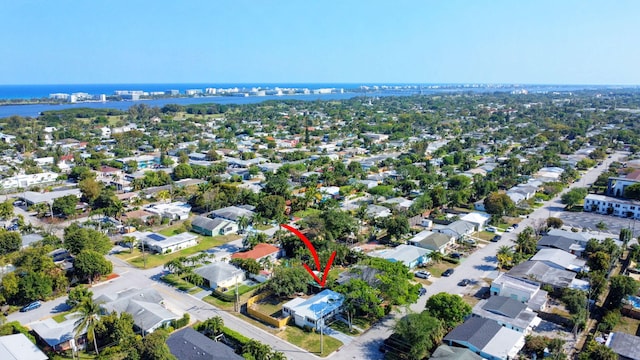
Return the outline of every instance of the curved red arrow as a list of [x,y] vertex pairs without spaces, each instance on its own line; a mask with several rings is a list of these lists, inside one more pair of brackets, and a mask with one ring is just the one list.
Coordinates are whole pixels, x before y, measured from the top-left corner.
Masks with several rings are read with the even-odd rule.
[[[295,228],[286,224],[281,224],[282,227],[290,231],[303,241],[305,245],[309,250],[313,256],[317,271],[322,271],[318,255],[312,243],[307,239],[305,235]],[[307,264],[302,264],[305,268],[319,285],[324,288],[327,276],[336,255],[336,251],[333,251],[326,265],[324,270],[322,279],[318,278],[318,277],[311,269]]]

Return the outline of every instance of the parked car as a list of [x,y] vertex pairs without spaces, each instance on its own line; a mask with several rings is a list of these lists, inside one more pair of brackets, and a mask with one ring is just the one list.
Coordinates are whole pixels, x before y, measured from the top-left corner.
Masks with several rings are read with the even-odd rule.
[[421,287],[419,291],[419,296],[424,296],[427,292],[427,290],[423,287]]
[[508,232],[512,232],[515,228],[512,226],[509,227],[504,231]]
[[453,268],[449,268],[445,270],[442,274],[442,276],[443,276],[447,277],[452,275],[454,273],[454,269]]
[[518,228],[518,224],[516,223],[511,226],[515,229],[516,228]]
[[20,312],[25,312],[33,310],[39,308],[41,305],[40,301],[35,301],[25,306],[20,309]]
[[12,203],[14,204],[12,205],[17,206],[22,206],[26,204],[23,201],[19,200]]
[[497,242],[502,239],[501,235],[495,235],[491,240],[491,242]]
[[461,258],[461,254],[456,252],[452,253],[451,252],[450,257],[454,259],[459,259]]
[[466,286],[472,282],[468,279],[464,279],[462,280],[457,284],[460,286]]
[[462,240],[463,243],[468,245],[475,246],[477,244],[475,240],[467,238],[466,238]]
[[489,226],[484,229],[488,232],[495,232],[498,230],[493,226]]
[[426,271],[417,271],[414,275],[419,278],[423,279],[427,279],[431,277],[432,274],[430,272]]

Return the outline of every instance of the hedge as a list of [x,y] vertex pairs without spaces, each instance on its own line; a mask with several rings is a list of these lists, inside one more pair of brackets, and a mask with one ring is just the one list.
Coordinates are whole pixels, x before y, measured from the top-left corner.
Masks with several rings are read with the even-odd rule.
[[241,334],[226,327],[222,327],[222,333],[225,337],[227,340],[231,340],[239,346],[243,346],[248,343],[251,339]]

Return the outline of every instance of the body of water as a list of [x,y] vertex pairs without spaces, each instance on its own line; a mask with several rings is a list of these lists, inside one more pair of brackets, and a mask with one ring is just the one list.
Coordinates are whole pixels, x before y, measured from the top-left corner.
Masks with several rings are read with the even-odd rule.
[[588,89],[611,89],[611,87],[600,86],[564,85],[533,85],[529,86],[515,85],[489,86],[470,86],[445,84],[441,85],[433,84],[384,84],[388,86],[413,87],[396,90],[383,90],[365,93],[348,91],[363,86],[374,86],[374,84],[347,84],[343,83],[289,84],[281,84],[88,84],[36,85],[0,85],[0,99],[35,99],[48,98],[50,93],[70,93],[82,92],[94,95],[102,94],[113,95],[116,90],[138,90],[150,92],[155,91],[178,90],[183,95],[186,89],[225,88],[236,88],[248,90],[255,87],[264,89],[283,88],[304,88],[313,89],[328,88],[345,89],[345,93],[317,94],[306,94],[274,96],[250,96],[246,97],[228,96],[214,96],[154,99],[149,100],[68,103],[56,104],[0,105],[0,118],[16,115],[27,117],[37,117],[40,113],[47,111],[86,107],[91,108],[106,108],[126,110],[134,104],[143,103],[151,107],[161,107],[168,104],[175,104],[184,105],[210,103],[229,104],[246,104],[263,102],[269,100],[279,100],[292,99],[308,101],[325,100],[342,100],[360,96],[376,97],[381,96],[395,96],[459,92],[506,92],[526,88],[531,92],[574,91]]

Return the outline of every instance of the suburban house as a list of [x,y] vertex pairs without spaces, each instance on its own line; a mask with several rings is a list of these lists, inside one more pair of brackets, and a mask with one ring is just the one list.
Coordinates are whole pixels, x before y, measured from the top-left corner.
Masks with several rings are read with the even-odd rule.
[[22,188],[26,189],[34,185],[49,183],[55,182],[59,175],[53,172],[42,172],[44,173],[31,174],[17,175],[5,178],[0,181],[0,185],[4,189]]
[[268,259],[272,262],[276,261],[282,252],[280,248],[276,246],[269,244],[264,243],[260,243],[255,245],[253,249],[245,252],[239,252],[235,253],[230,257],[233,259],[239,258],[240,259],[253,259],[259,262],[263,259]]
[[251,220],[255,214],[252,206],[231,206],[223,208],[213,211],[208,217],[215,218],[219,218],[235,222],[238,222],[241,217],[248,218],[246,219]]
[[190,327],[187,327],[171,334],[167,339],[166,343],[171,353],[179,360],[206,359],[231,360],[243,360],[243,357],[235,353],[234,349],[221,342],[215,341],[211,339]]
[[146,223],[148,219],[156,215],[152,213],[141,209],[137,210],[135,210],[124,213],[122,217],[123,222],[127,222],[125,220],[138,219],[143,222]]
[[516,358],[518,353],[523,347],[525,343],[524,334],[502,326],[494,320],[477,317],[471,317],[462,324],[453,329],[444,337],[443,342],[450,346],[456,345],[465,347],[486,359],[493,360],[503,360]]
[[371,204],[367,206],[366,211],[366,216],[369,218],[373,218],[375,219],[380,218],[384,218],[392,215],[392,213],[390,209],[386,207],[383,206]]
[[223,288],[228,288],[236,284],[245,280],[245,271],[225,262],[215,262],[196,269],[193,271],[204,278],[208,283],[211,289]]
[[54,191],[48,192],[38,192],[28,191],[20,193],[17,197],[24,201],[29,206],[42,203],[48,204],[52,204],[55,199],[70,195],[73,195],[79,198],[81,197],[81,191],[77,188],[75,189]]
[[211,218],[200,216],[196,216],[192,221],[192,231],[206,236],[224,235],[238,231],[238,227],[237,223],[222,219],[223,218]]
[[145,208],[145,211],[158,215],[162,218],[167,218],[171,220],[183,220],[188,218],[192,207],[188,204],[183,202],[172,202],[174,203],[162,204],[154,204],[149,206]]
[[442,233],[453,236],[458,240],[462,239],[463,237],[471,234],[475,231],[475,227],[472,223],[465,221],[461,220],[457,220],[448,225],[435,225],[433,231]]
[[396,198],[391,198],[384,201],[383,204],[386,204],[393,208],[394,208],[399,211],[408,211],[411,206],[413,203],[413,201],[402,197],[394,197]]
[[350,267],[347,271],[342,272],[338,275],[337,284],[341,285],[349,282],[350,280],[355,279],[363,280],[372,286],[376,285],[380,283],[380,281],[377,275],[383,271],[367,266],[363,265],[355,265]]
[[74,330],[76,319],[72,316],[68,316],[67,319],[59,323],[51,318],[35,322],[30,324],[32,330],[36,337],[48,345],[54,351],[58,352],[72,349],[72,346],[76,346],[81,349],[85,347],[86,341],[86,331],[77,336]]
[[385,259],[394,262],[401,262],[410,269],[411,269],[419,265],[426,264],[429,260],[429,254],[433,251],[412,245],[406,245],[402,244],[394,248],[389,249],[377,250],[370,253],[368,255]]
[[446,254],[448,249],[455,244],[455,237],[449,234],[443,233],[433,232],[429,230],[424,230],[417,234],[407,242],[410,244],[415,246],[444,254]]
[[472,212],[460,217],[461,220],[468,222],[474,225],[476,231],[482,231],[491,219],[491,215],[486,213]]
[[97,173],[96,180],[101,182],[107,185],[114,183],[119,184],[124,178],[124,172],[120,169],[104,165],[103,165],[95,172]]
[[46,360],[50,358],[44,353],[23,334],[21,333],[2,336],[0,336],[0,359],[7,360]]
[[595,194],[588,194],[584,201],[583,210],[587,212],[594,212],[606,215],[613,215],[627,218],[640,219],[640,201],[623,199],[601,195]]
[[21,248],[24,249],[30,246],[34,243],[43,239],[43,236],[39,234],[33,233],[31,234],[22,235],[21,238],[22,245]]
[[140,155],[140,156],[120,158],[114,160],[124,165],[125,170],[129,167],[128,163],[132,162],[136,162],[137,169],[143,169],[152,168],[157,165],[160,165],[160,157],[152,155]]
[[551,266],[544,262],[540,261],[526,261],[514,267],[507,272],[508,275],[517,278],[534,281],[542,285],[549,285],[556,289],[570,288],[584,290],[588,289],[589,285],[587,281],[576,279],[576,273],[571,271],[566,270]]
[[605,345],[615,352],[620,360],[635,360],[640,359],[640,337],[620,332],[613,332],[608,335]]
[[343,295],[328,289],[326,289],[308,299],[300,297],[294,299],[284,304],[282,310],[283,316],[291,316],[297,326],[303,328],[307,326],[314,328],[317,330],[325,326],[325,321],[340,312],[344,299]]
[[100,304],[103,313],[107,314],[115,311],[117,313],[128,313],[132,315],[135,327],[144,334],[150,333],[161,327],[168,326],[172,320],[176,320],[181,317],[167,309],[164,303],[164,300],[157,290],[151,288],[141,289],[133,288],[114,294],[103,294],[96,298],[95,302]]
[[529,260],[534,261],[540,261],[552,267],[576,272],[586,271],[586,260],[578,259],[577,256],[560,249],[541,249]]
[[585,250],[585,246],[575,240],[566,237],[554,235],[545,235],[538,241],[537,246],[537,250],[546,249],[559,249],[571,254],[573,254],[577,256],[581,256],[583,251]]
[[500,325],[525,334],[529,334],[535,326],[539,325],[541,321],[537,314],[520,301],[504,296],[492,296],[488,299],[484,299],[480,301],[473,307],[472,316],[495,320]]
[[483,360],[483,357],[477,354],[466,348],[449,346],[450,345],[442,344],[436,348],[436,349],[429,358],[429,360]]
[[185,232],[168,237],[159,233],[135,231],[127,235],[134,237],[137,242],[143,243],[146,248],[157,253],[163,254],[177,251],[194,246],[198,244],[198,236],[189,232]]
[[535,311],[539,311],[544,310],[546,306],[548,293],[540,288],[540,283],[533,281],[510,276],[505,273],[500,273],[497,278],[492,281],[490,288],[491,297],[496,296],[508,297],[526,304],[530,308]]

